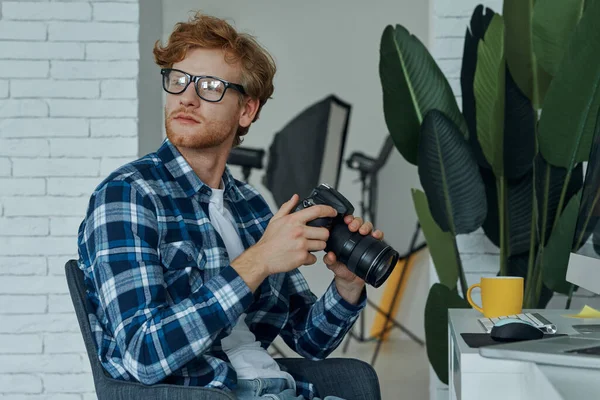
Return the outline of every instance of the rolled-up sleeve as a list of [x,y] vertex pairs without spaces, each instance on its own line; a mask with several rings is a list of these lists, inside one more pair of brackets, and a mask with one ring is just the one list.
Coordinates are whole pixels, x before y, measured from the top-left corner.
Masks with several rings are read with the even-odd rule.
[[333,281],[321,298],[317,299],[315,295],[311,292],[305,279],[297,269],[288,274],[288,289],[290,293],[290,316],[281,333],[282,337],[288,346],[304,357],[316,360],[325,358],[337,348],[358,317],[366,302],[366,287],[356,305],[351,304],[341,297]]

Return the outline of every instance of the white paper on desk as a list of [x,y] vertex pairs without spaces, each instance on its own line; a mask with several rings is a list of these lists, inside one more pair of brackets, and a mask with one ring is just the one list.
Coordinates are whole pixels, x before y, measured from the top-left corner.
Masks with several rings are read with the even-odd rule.
[[573,314],[563,315],[564,317],[573,318],[578,318],[585,319],[587,318],[600,319],[600,311],[597,310],[587,305],[586,304],[578,314]]

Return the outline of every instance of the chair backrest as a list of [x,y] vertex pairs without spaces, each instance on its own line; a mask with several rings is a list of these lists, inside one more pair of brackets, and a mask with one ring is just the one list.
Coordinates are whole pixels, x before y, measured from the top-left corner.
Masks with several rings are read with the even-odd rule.
[[97,348],[91,333],[91,329],[88,316],[89,311],[86,306],[88,303],[86,297],[86,291],[84,283],[84,274],[80,269],[76,260],[69,260],[65,266],[66,277],[70,294],[79,324],[90,363],[96,388],[101,381],[108,379],[100,362],[97,353]]

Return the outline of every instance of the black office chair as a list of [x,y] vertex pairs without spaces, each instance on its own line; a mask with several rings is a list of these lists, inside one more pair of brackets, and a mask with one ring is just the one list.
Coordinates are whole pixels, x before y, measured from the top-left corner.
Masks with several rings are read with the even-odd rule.
[[[144,400],[148,399],[191,400],[235,400],[235,395],[231,392],[210,388],[160,384],[150,386],[135,382],[131,382],[114,379],[105,372],[98,358],[95,342],[92,336],[88,316],[91,311],[86,309],[86,292],[83,273],[75,260],[69,260],[65,266],[66,277],[71,297],[82,334],[91,366],[97,396],[99,400]],[[320,396],[324,397],[330,395],[336,396],[349,400],[381,400],[378,378],[372,367],[368,364],[359,360],[344,358],[337,358],[315,361],[299,358],[284,358],[276,360],[284,369],[294,375],[302,376],[314,384]],[[331,382],[337,382],[336,386],[332,386]]]

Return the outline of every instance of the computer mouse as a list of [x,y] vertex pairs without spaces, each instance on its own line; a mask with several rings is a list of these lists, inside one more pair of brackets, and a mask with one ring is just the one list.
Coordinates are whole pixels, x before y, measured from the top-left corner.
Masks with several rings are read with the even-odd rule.
[[495,323],[490,333],[493,340],[500,342],[509,342],[540,339],[544,336],[544,332],[530,323],[517,318],[505,318]]

